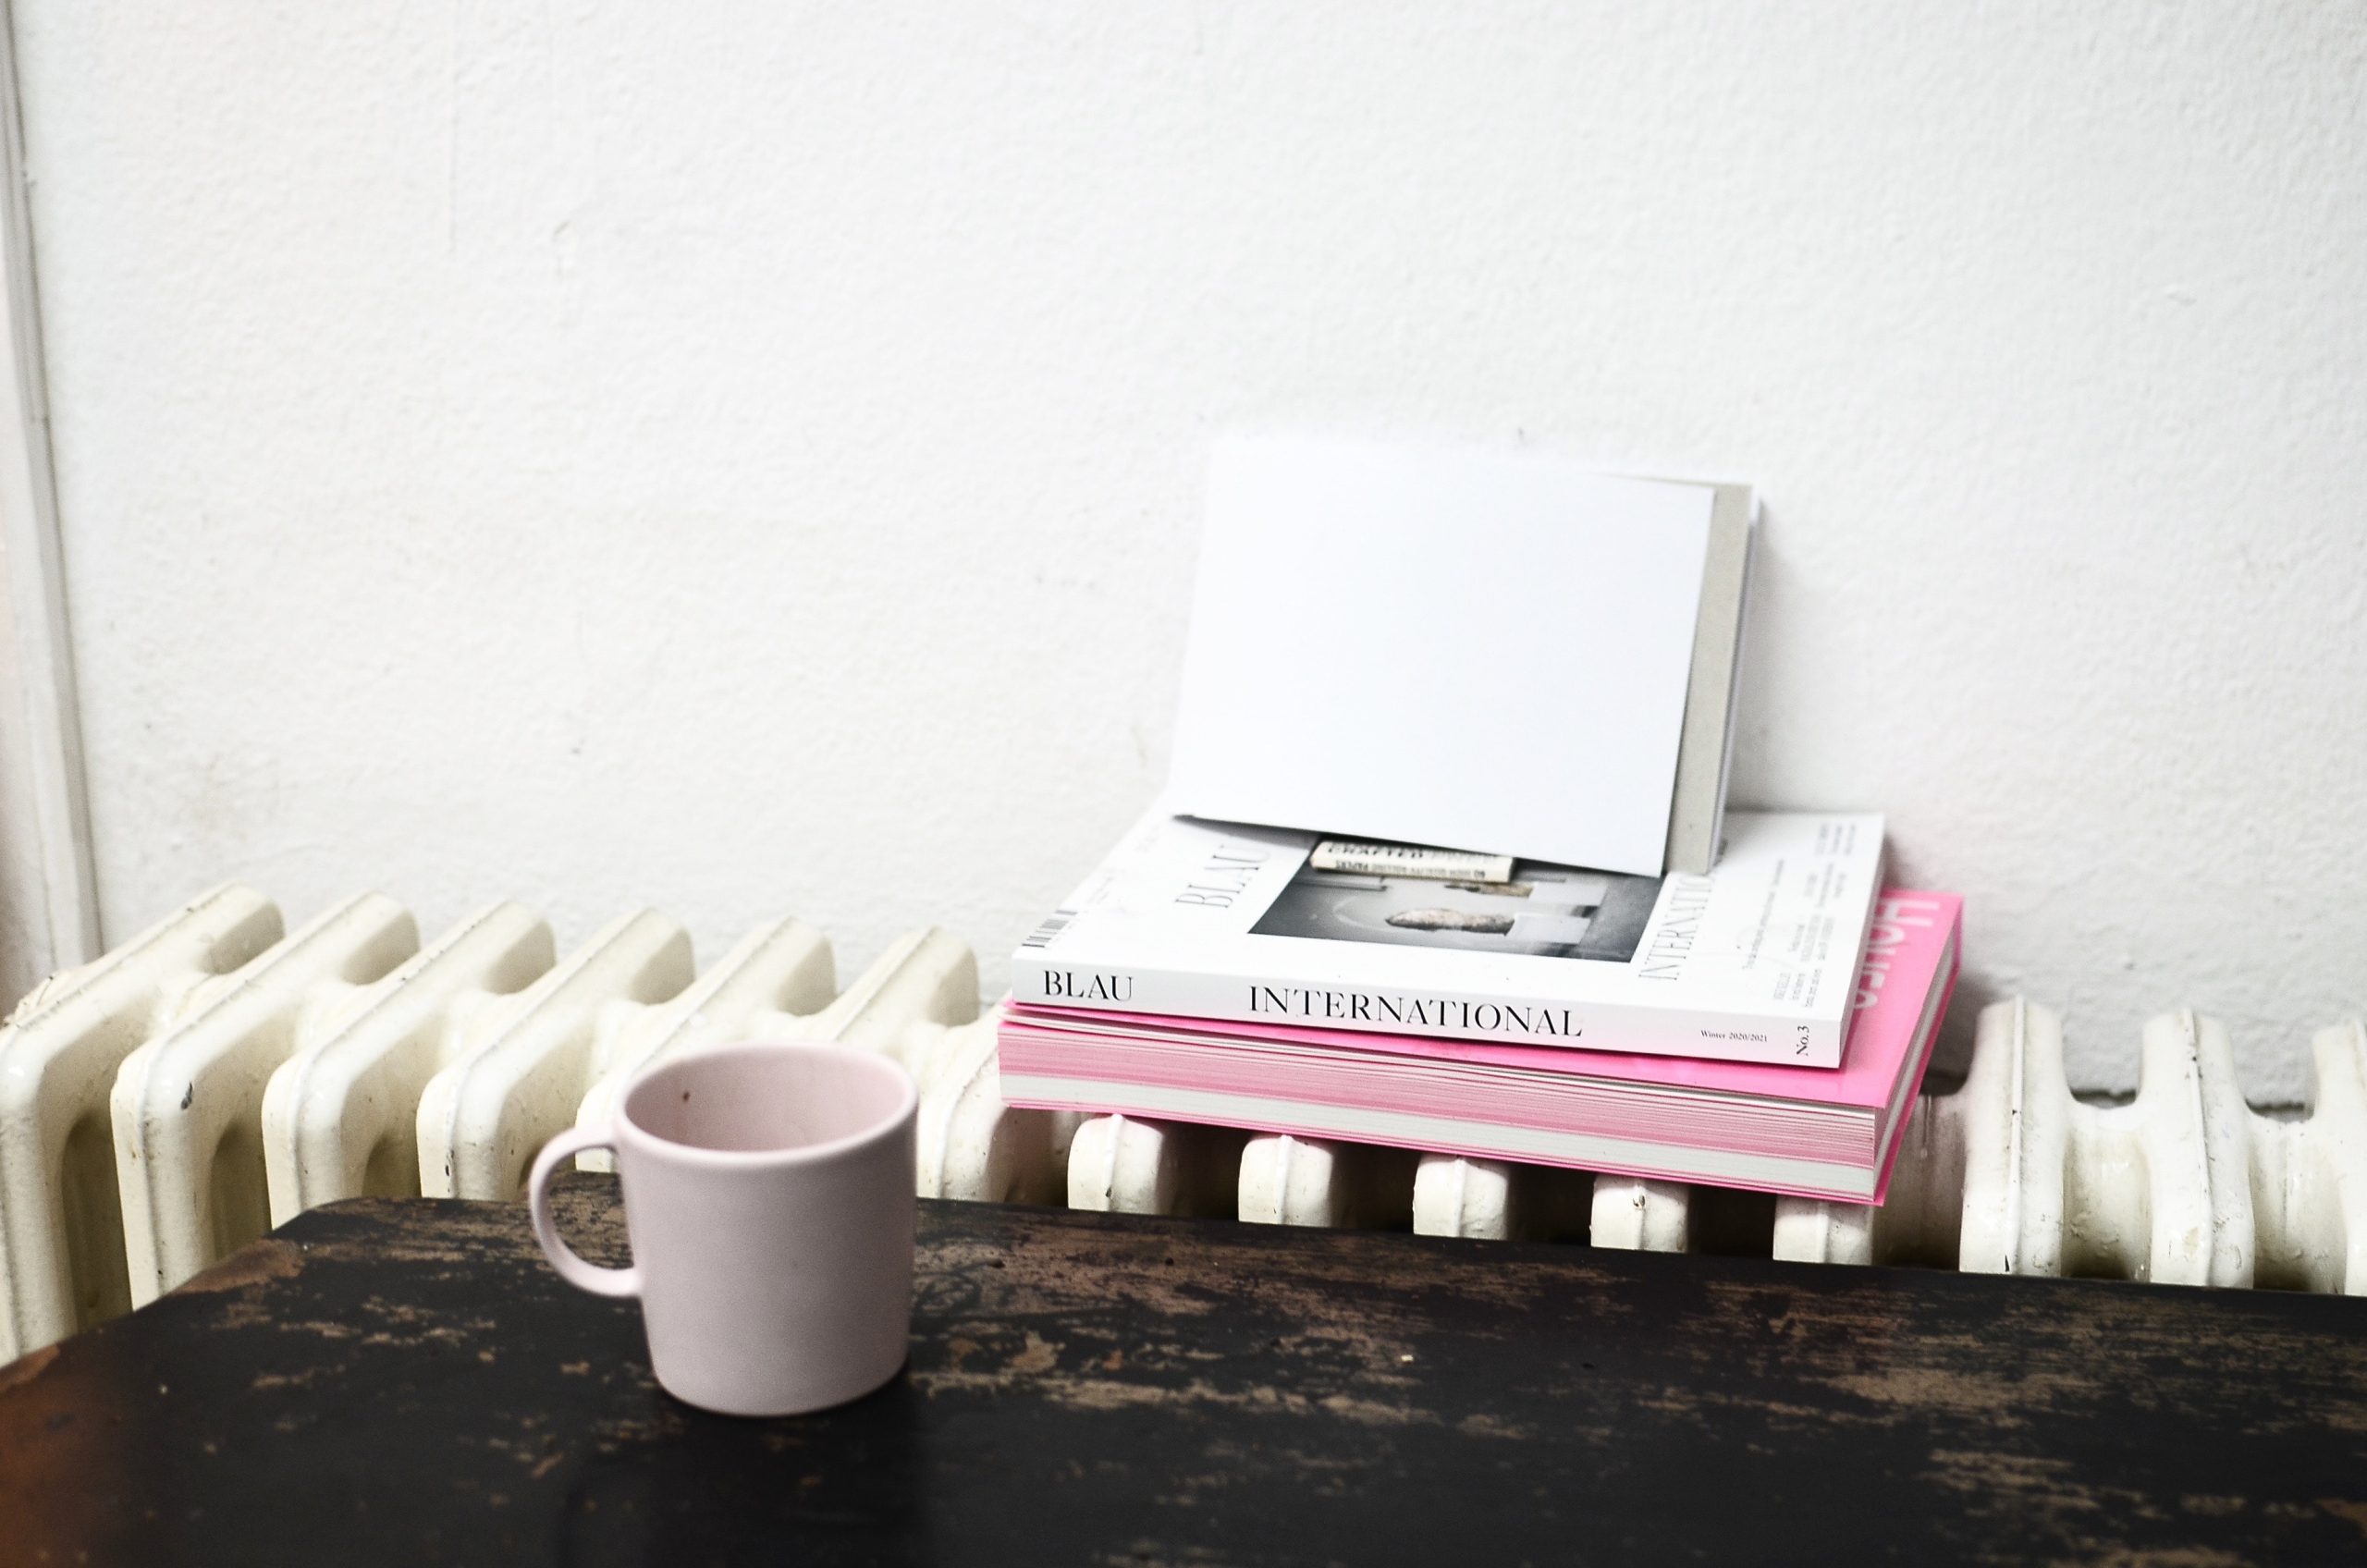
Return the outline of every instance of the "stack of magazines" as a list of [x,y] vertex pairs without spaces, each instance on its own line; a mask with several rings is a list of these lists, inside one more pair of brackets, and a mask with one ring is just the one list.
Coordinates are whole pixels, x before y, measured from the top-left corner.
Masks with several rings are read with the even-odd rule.
[[[1883,819],[1866,814],[1727,811],[1723,801],[1756,503],[1746,487],[1607,477],[1528,457],[1471,459],[1266,442],[1227,449],[1217,464],[1168,795],[1018,950],[999,1034],[1000,1085],[1009,1103],[1236,1127],[1860,1202],[1880,1202],[1958,968],[1961,901],[1953,894],[1885,888]],[[1357,650],[1304,676],[1243,654],[1247,631],[1285,620],[1303,645]],[[1422,740],[1479,720],[1521,726],[1519,747],[1441,752]],[[1584,692],[1564,668],[1590,633],[1615,655]]]
[[999,1034],[1002,1092],[1011,1103],[1208,1123],[1858,1201],[1880,1201],[1956,971],[1960,902],[1953,894],[1877,889],[1882,851],[1879,817],[1733,813],[1724,852],[1707,876],[1633,877],[1512,860],[1486,880],[1430,851],[1329,841],[1313,835],[1154,815],[1021,949]]

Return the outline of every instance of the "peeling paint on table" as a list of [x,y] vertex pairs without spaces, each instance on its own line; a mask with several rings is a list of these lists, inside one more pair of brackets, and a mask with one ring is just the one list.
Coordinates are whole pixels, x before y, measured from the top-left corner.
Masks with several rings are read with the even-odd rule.
[[[0,1561],[186,1562],[692,1562],[784,1551],[802,1561],[1219,1562],[1658,1561],[1757,1558],[2235,1562],[2367,1555],[2367,1305],[2335,1298],[1647,1255],[924,1201],[913,1359],[882,1391],[835,1412],[768,1422],[712,1416],[674,1403],[650,1380],[635,1308],[569,1291],[543,1265],[518,1206],[366,1199],[311,1212],[144,1310],[0,1369]],[[561,1223],[588,1256],[613,1262],[623,1246],[612,1178],[562,1181]]]

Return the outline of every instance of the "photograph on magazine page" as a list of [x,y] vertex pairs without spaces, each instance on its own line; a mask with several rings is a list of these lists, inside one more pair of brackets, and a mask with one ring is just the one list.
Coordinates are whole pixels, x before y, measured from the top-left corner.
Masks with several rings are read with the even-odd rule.
[[1256,934],[1385,943],[1625,963],[1632,957],[1652,913],[1662,879],[1591,872],[1542,864],[1520,863],[1509,883],[1483,883],[1325,871],[1304,864],[1252,929]]

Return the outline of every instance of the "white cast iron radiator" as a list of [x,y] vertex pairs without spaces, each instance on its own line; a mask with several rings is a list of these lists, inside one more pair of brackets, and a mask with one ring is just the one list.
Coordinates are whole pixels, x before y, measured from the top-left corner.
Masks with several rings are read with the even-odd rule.
[[0,1361],[148,1301],[308,1207],[365,1194],[516,1199],[533,1152],[564,1125],[602,1121],[622,1079],[667,1053],[742,1037],[845,1041],[897,1055],[922,1089],[917,1186],[921,1194],[1310,1225],[1407,1226],[1425,1234],[1576,1240],[1622,1248],[1757,1250],[1792,1258],[2367,1293],[2367,1033],[2356,1020],[2318,1033],[2311,1112],[2291,1120],[2251,1112],[2237,1091],[2226,1031],[2183,1011],[2147,1026],[2140,1095],[2108,1109],[2077,1103],[2066,1089],[2056,1019],[2017,999],[1984,1011],[1968,1081],[1956,1094],[1927,1097],[1911,1122],[1888,1204],[1877,1210],[1327,1142],[1005,1108],[997,1092],[991,1018],[979,1018],[973,955],[943,931],[911,933],[841,992],[826,939],[793,918],[755,930],[702,974],[682,927],[653,911],[624,915],[561,961],[546,923],[511,902],[491,906],[423,949],[411,914],[382,895],[359,897],[288,936],[272,901],[236,885],[215,891],[89,966],[52,978],[18,1007],[0,1040]]

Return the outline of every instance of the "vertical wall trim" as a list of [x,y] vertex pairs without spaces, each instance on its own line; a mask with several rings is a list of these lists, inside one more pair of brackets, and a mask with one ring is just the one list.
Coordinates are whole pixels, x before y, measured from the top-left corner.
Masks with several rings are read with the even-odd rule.
[[20,708],[23,757],[3,760],[21,772],[30,820],[16,815],[0,830],[31,835],[38,848],[41,887],[20,889],[21,908],[42,910],[50,949],[36,966],[44,973],[90,962],[102,951],[76,681],[68,624],[34,263],[13,6],[0,0],[0,152],[5,157],[0,266],[5,266],[6,311],[0,313],[0,347],[11,374],[0,375],[0,545],[5,547],[7,598],[15,627],[17,691],[0,694]]

